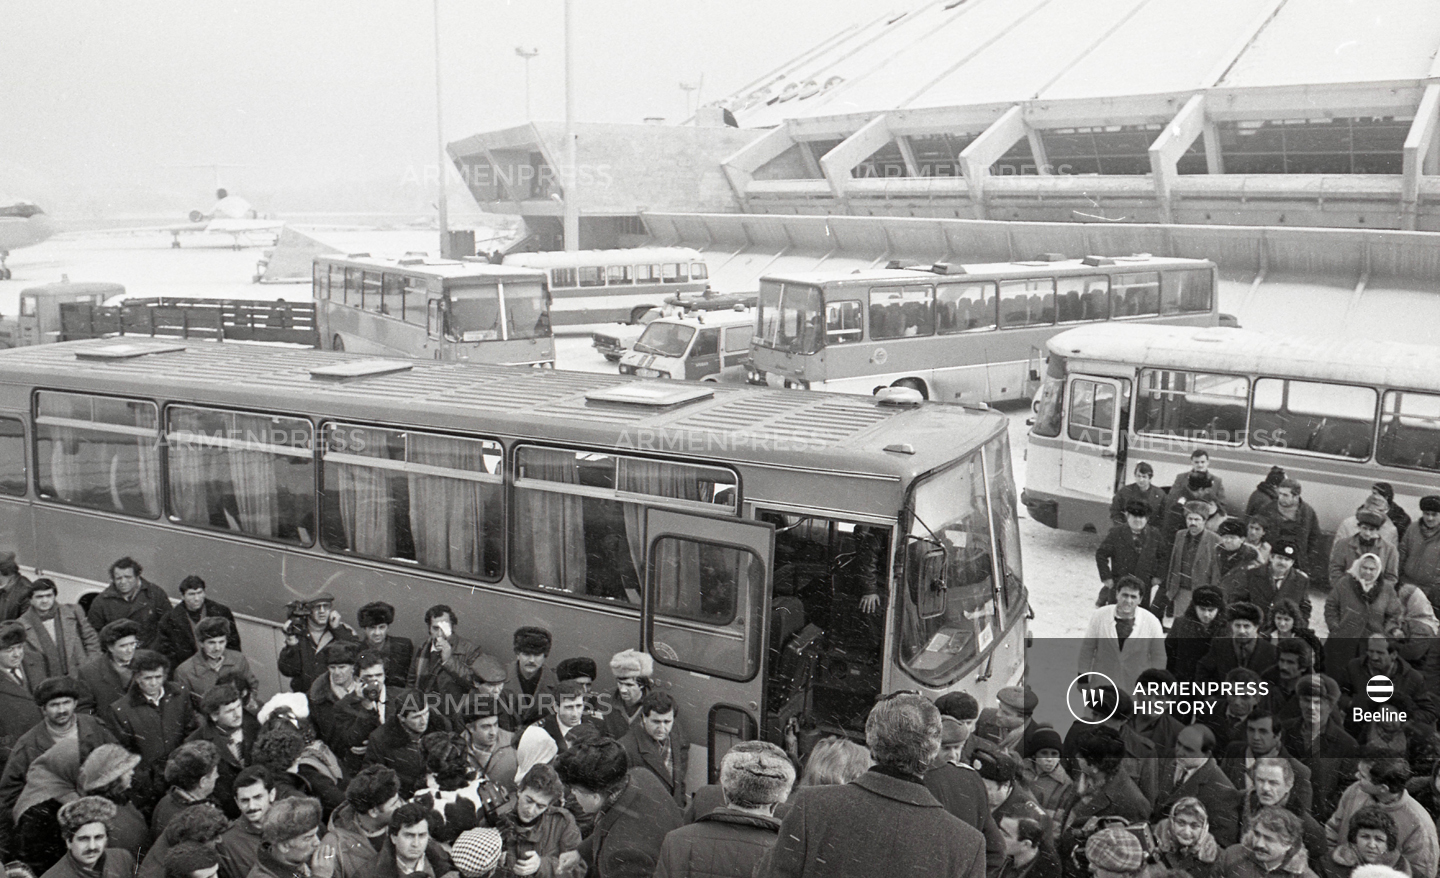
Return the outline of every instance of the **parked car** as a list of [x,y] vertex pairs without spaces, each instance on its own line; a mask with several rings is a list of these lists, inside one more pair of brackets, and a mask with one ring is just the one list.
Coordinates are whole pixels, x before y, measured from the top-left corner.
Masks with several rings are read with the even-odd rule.
[[698,313],[692,316],[659,318],[650,323],[631,349],[621,356],[619,371],[641,377],[713,381],[726,380],[743,380],[750,357],[750,340],[754,333],[755,311]]

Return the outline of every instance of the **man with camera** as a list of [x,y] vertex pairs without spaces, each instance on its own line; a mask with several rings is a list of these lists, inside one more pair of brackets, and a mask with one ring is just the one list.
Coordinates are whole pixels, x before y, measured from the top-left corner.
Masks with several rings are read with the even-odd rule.
[[320,653],[328,644],[336,640],[359,641],[356,633],[342,621],[339,613],[334,610],[334,596],[326,591],[308,600],[291,602],[288,606],[289,618],[285,628],[286,645],[280,652],[277,663],[280,674],[289,677],[292,692],[307,693],[316,679],[328,672]]
[[477,645],[456,635],[458,619],[451,607],[441,604],[427,610],[424,617],[431,636],[417,653],[411,667],[408,686],[426,695],[435,696],[430,702],[446,717],[457,717],[463,714],[465,703],[471,695],[472,679],[471,663],[484,652]]

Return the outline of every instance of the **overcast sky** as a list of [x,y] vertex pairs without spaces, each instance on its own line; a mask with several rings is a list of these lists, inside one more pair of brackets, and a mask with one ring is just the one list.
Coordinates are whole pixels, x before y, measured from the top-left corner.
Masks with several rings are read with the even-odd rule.
[[[219,170],[223,182],[269,211],[365,210],[428,201],[415,182],[435,160],[433,8],[430,0],[246,0],[242,2],[130,0],[116,4],[76,0],[6,0],[0,35],[0,193],[30,197],[60,216],[136,214],[208,208],[215,175],[204,163],[242,165]],[[637,122],[654,115],[676,123],[685,116],[686,96],[678,84],[703,82],[702,101],[724,96],[853,22],[871,19],[884,10],[870,0],[576,0],[577,120]],[[524,62],[514,53],[517,45],[539,48],[530,64],[534,118],[563,118],[563,0],[439,0],[446,140],[524,122]],[[913,0],[893,0],[894,8],[913,6]]]

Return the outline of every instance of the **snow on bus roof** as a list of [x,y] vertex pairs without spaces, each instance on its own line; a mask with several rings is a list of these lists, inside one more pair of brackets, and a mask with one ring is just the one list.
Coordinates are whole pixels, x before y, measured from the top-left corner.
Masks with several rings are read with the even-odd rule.
[[1162,326],[1139,324],[1102,323],[1068,330],[1052,337],[1047,344],[1050,351],[1068,358],[1187,370],[1254,374],[1389,387],[1440,390],[1440,346],[1375,341],[1369,337],[1329,338],[1291,336],[1239,328]]
[[934,265],[913,264],[898,268],[873,268],[869,269],[791,272],[765,275],[762,279],[819,284],[825,282],[903,280],[932,283],[950,279],[963,282],[968,276],[1031,277],[1038,275],[1095,273],[1102,267],[1109,271],[1139,270],[1162,267],[1209,267],[1212,263],[1203,259],[1136,254],[1132,256],[1102,257],[1097,261],[1086,261],[1095,257],[1068,259],[1043,259],[985,263],[938,263]]
[[[83,356],[116,345],[117,339],[100,339],[0,350],[0,384],[117,394],[143,395],[262,410],[295,409],[322,416],[393,422],[399,420],[435,426],[608,444],[625,441],[626,431],[648,431],[675,440],[656,449],[705,456],[771,461],[771,450],[810,450],[826,467],[860,459],[889,473],[923,472],[941,465],[1005,428],[1006,420],[1000,413],[936,404],[910,408],[885,405],[874,397],[705,383],[712,397],[663,408],[591,401],[587,395],[637,381],[628,376],[406,359],[407,371],[337,380],[314,380],[312,369],[375,358],[307,349],[266,348],[184,339],[183,350],[175,351],[177,339],[125,339],[127,349],[154,348],[165,355],[96,361]],[[767,437],[773,445],[738,442],[739,434]],[[909,454],[876,453],[896,443],[910,446]],[[554,431],[536,435],[536,423],[558,424]]]

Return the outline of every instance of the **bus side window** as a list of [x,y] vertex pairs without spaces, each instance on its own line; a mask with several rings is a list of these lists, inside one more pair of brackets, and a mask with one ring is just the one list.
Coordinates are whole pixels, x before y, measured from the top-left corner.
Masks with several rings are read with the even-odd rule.
[[1387,391],[1384,398],[1379,445],[1376,456],[1377,462],[1384,465],[1440,470],[1440,396],[1409,391]]
[[379,312],[383,315],[401,317],[404,312],[404,300],[405,278],[400,275],[387,273],[382,276],[382,294]]
[[424,280],[416,278],[407,278],[404,293],[403,309],[405,322],[419,326],[425,326],[427,322],[427,307],[428,293]]
[[607,285],[628,285],[633,283],[632,268],[629,266],[612,266],[607,267]]
[[690,276],[691,280],[704,280],[708,278],[708,273],[707,266],[703,263],[692,263],[690,267]]
[[861,302],[851,300],[826,303],[826,318],[825,339],[826,345],[859,342],[863,334]]
[[580,287],[596,287],[605,285],[605,268],[590,266],[578,268],[578,281]]
[[1117,275],[1114,279],[1114,294],[1112,298],[1112,317],[1123,317],[1156,315],[1160,314],[1160,275],[1155,272]]
[[15,496],[24,496],[26,492],[25,434],[22,422],[14,418],[0,418],[0,494]]

